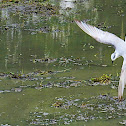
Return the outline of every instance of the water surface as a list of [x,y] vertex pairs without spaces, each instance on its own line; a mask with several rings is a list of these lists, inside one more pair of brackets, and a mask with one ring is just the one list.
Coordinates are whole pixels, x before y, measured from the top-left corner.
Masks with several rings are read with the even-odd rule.
[[[58,8],[56,13],[27,13],[24,11],[25,7],[19,4],[17,8],[7,7],[0,7],[0,51],[1,49],[0,58],[0,70],[1,74],[0,83],[0,124],[3,125],[7,124],[12,125],[66,125],[66,124],[74,126],[79,125],[110,125],[112,122],[114,125],[125,124],[126,106],[125,108],[126,102],[120,103],[113,97],[117,95],[118,78],[114,83],[112,82],[108,85],[102,85],[92,86],[87,82],[93,77],[99,77],[105,74],[110,74],[115,78],[120,74],[122,62],[122,58],[117,59],[113,66],[110,57],[114,50],[111,46],[98,43],[92,38],[86,34],[75,24],[74,19],[85,20],[89,23],[103,30],[113,33],[122,38],[124,38],[125,28],[125,13],[126,11],[125,6],[126,2],[122,0],[118,1],[103,0],[105,1],[95,0],[67,1],[63,0],[57,1],[53,0],[49,2]],[[2,74],[6,74],[6,77],[2,77]],[[124,91],[124,93],[124,99],[126,96]]]

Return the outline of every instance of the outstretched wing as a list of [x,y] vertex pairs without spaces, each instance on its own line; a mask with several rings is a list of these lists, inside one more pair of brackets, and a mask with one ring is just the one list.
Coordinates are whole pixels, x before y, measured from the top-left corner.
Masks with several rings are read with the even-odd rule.
[[82,30],[95,39],[99,42],[102,43],[112,45],[116,48],[118,44],[123,42],[125,41],[115,35],[106,31],[103,31],[99,29],[84,22],[75,20],[76,23]]

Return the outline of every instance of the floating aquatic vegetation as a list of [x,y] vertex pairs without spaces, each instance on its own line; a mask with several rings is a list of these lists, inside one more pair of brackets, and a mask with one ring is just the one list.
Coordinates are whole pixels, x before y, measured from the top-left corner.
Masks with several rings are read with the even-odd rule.
[[105,23],[107,22],[102,22],[97,25],[99,27],[97,28],[104,29],[108,29],[112,27],[113,26],[109,26]]
[[14,2],[17,3],[21,0],[1,0],[2,3],[10,2]]
[[91,62],[94,62],[92,61],[86,61],[86,59],[84,57],[80,58],[76,58],[72,56],[71,57],[67,57],[53,58],[45,58],[37,59],[37,58],[29,60],[34,63],[49,63],[47,64],[54,63],[55,65],[62,66],[70,65],[75,66],[80,66],[87,65]]
[[0,90],[0,93],[4,93],[17,92],[21,92],[22,90],[22,88],[18,87],[20,88],[13,88],[9,90]]
[[126,125],[126,120],[121,121],[123,122],[119,122],[119,124]]
[[[51,32],[51,29],[49,27],[45,26],[46,27],[36,28],[31,28],[33,29],[29,28],[25,28],[24,30],[26,31],[30,31],[32,35],[39,33],[47,33]],[[37,60],[37,59],[36,58],[36,60]],[[39,59],[38,58],[38,60],[39,60]],[[42,60],[42,59],[41,58],[41,60]],[[48,60],[48,59],[47,58],[47,60]]]
[[57,59],[47,58],[43,58],[41,59],[33,59],[29,61],[32,61],[34,63],[40,62],[41,63],[52,63],[57,61]]
[[10,72],[8,75],[9,78],[13,78],[18,79],[28,78],[29,76],[24,74],[18,73],[14,73]]
[[111,81],[111,75],[104,74],[100,77],[96,78],[91,78],[91,81],[94,82],[99,82],[103,84],[109,84]]
[[94,46],[90,45],[90,49],[94,49]]
[[60,101],[57,101],[51,105],[57,108],[58,107],[60,107],[64,104]]
[[[58,13],[58,6],[52,5],[51,3],[47,2],[38,2],[40,1],[36,2],[35,1],[31,2],[27,2],[18,0],[8,0],[10,1],[6,0],[3,0],[3,1],[0,5],[1,8],[5,8],[8,7],[10,11],[16,14],[16,13],[20,14],[18,13],[25,14],[31,14],[35,13],[36,14],[40,14],[44,16],[51,15],[49,16],[53,15],[57,15]],[[21,4],[18,4],[19,3]]]
[[15,88],[10,90],[14,90],[16,92],[21,92],[22,90],[22,88]]
[[[30,122],[30,125],[52,125],[57,124],[58,121],[57,118],[56,116],[54,120],[54,116],[52,114],[44,112],[38,112],[32,113],[31,111],[30,115],[32,118]],[[34,120],[33,118],[34,116]],[[46,113],[46,114],[45,115],[45,113]]]
[[[76,80],[76,78],[72,76],[61,76],[63,77],[54,76],[55,74],[67,72],[71,71],[68,69],[64,69],[66,70],[57,71],[47,70],[49,71],[36,70],[36,71],[25,74],[23,72],[15,73],[11,72],[7,73],[0,73],[1,82],[4,78],[8,78],[13,80],[15,79],[19,81],[33,81],[34,83],[30,85],[19,85],[15,87],[13,87],[13,91],[11,88],[10,91],[11,92],[21,92],[23,88],[34,88],[38,90],[40,90],[46,88],[54,88],[52,87],[63,88],[78,87],[82,86],[95,85],[95,86],[101,84],[105,83],[105,84],[109,82],[110,81],[112,82],[110,86],[111,86],[112,89],[117,89],[118,85],[118,81],[113,81],[111,80],[111,76],[105,75],[104,75],[99,78],[94,78],[93,77],[92,82],[84,80]],[[1,93],[5,93],[7,91],[1,90]]]
[[4,73],[0,73],[0,77],[3,78],[7,77],[11,79],[13,78],[14,79],[27,79],[32,80],[32,78],[41,76],[42,75],[54,74],[56,71],[54,72],[50,70],[51,71],[47,71],[37,70],[36,71],[29,73],[25,74],[21,72],[17,73],[10,72],[6,73],[2,72]]
[[[0,73],[0,77],[1,79],[0,81],[5,81],[7,78],[7,80],[10,79],[16,84],[14,87],[9,87],[11,88],[6,90],[4,89],[5,90],[0,90],[0,93],[15,92],[20,92],[26,88],[34,88],[38,90],[40,90],[46,88],[51,88],[55,87],[62,88],[79,87],[84,84],[81,80],[76,80],[75,77],[71,76],[67,76],[59,77],[53,75],[62,73],[67,72],[69,71],[69,69],[65,69],[63,70],[57,71],[47,70],[49,71],[36,70],[33,72],[32,72],[25,74],[22,72],[13,73],[13,72],[4,73]],[[27,84],[26,81],[29,83],[29,82],[32,84]],[[31,81],[33,82],[30,82]]]
[[[56,125],[66,124],[70,124],[73,122],[80,121],[84,121],[85,123],[91,120],[103,119],[107,120],[114,119],[118,118],[125,117],[126,113],[126,101],[120,102],[112,97],[111,97],[108,95],[101,95],[97,96],[94,96],[88,99],[87,98],[81,99],[75,99],[74,96],[66,97],[65,96],[59,97],[54,98],[55,102],[49,107],[56,109],[61,110],[63,111],[57,112],[54,111],[47,114],[42,114],[47,112],[33,112],[29,114],[30,118],[29,122],[31,123],[29,124],[37,125],[41,122],[47,125],[51,125],[55,124]],[[125,124],[125,120],[121,121],[123,122],[118,122],[121,124]],[[68,112],[72,110],[74,110],[70,113]],[[67,110],[67,111],[64,110],[68,109]],[[53,123],[52,122],[53,120]]]
[[85,57],[81,57],[81,58],[71,56],[67,57],[52,58],[51,57],[45,58],[37,58],[37,56],[31,55],[33,58],[34,59],[30,59],[31,62],[36,63],[51,64],[52,65],[53,64],[55,66],[70,67],[70,68],[74,66],[80,66],[80,69],[83,69],[84,66],[102,66],[106,67],[108,65],[100,64],[94,64],[94,61],[92,60],[86,60],[86,58]]
[[12,126],[9,124],[1,124],[1,126]]

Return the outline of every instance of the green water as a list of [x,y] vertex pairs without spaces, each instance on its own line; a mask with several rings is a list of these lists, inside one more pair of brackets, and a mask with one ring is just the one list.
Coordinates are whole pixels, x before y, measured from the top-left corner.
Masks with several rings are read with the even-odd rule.
[[[53,0],[49,2],[54,5],[59,6],[57,14],[48,15],[44,15],[37,13],[28,14],[18,10],[12,9],[10,6],[5,8],[0,8],[0,51],[1,49],[0,58],[0,73],[13,73],[27,75],[29,78],[18,78],[0,77],[0,124],[3,125],[19,126],[46,125],[66,125],[77,126],[75,125],[84,126],[119,125],[126,119],[126,101],[119,103],[113,98],[117,95],[117,86],[112,88],[113,82],[109,85],[100,85],[90,86],[87,81],[94,77],[99,77],[105,74],[111,74],[114,78],[121,72],[122,58],[117,59],[113,66],[110,57],[114,50],[112,47],[97,42],[92,38],[86,34],[75,24],[74,19],[83,20],[87,20],[88,23],[107,31],[113,33],[122,38],[124,37],[126,28],[125,27],[126,16],[125,18],[126,9],[125,8],[126,2],[122,0],[118,1],[106,0],[103,1],[99,0],[94,0],[70,1],[65,2],[64,0],[56,1]],[[126,94],[124,91],[124,98],[126,98]]]

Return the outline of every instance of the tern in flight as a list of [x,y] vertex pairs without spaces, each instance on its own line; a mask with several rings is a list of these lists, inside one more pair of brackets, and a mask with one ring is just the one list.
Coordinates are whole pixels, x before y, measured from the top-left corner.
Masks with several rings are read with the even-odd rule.
[[126,84],[126,39],[125,41],[113,34],[106,31],[103,31],[97,28],[86,23],[81,21],[75,20],[76,24],[85,32],[92,37],[97,41],[101,43],[112,45],[113,45],[114,49],[115,47],[115,52],[111,54],[111,58],[112,62],[118,58],[118,57],[122,56],[124,60],[123,61],[122,69],[121,71],[119,83],[118,90],[118,99],[121,100],[122,100],[124,88]]

